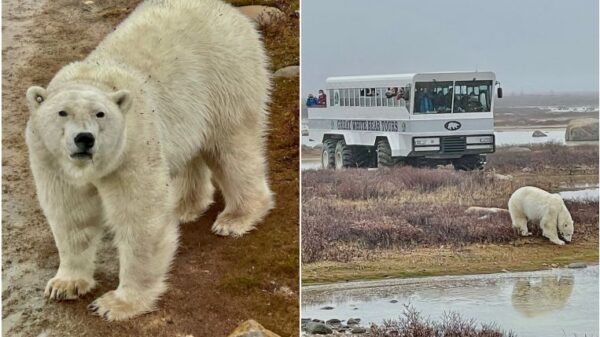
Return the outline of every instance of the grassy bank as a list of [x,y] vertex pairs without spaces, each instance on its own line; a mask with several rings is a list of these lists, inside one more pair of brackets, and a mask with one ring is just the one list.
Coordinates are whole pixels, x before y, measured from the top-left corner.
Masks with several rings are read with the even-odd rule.
[[[574,183],[597,183],[597,163],[592,162],[587,152],[577,155],[585,147],[571,149],[564,146],[549,145],[536,147],[530,153],[529,166],[520,166],[521,157],[505,155],[501,150],[492,163],[495,172],[510,173],[511,177],[491,172],[460,172],[443,168],[433,170],[402,167],[385,170],[304,171],[302,182],[303,223],[302,242],[303,281],[310,283],[392,276],[403,277],[542,269],[551,266],[561,266],[575,261],[596,262],[598,258],[598,201],[566,201],[576,225],[573,243],[560,248],[541,236],[538,226],[530,225],[535,236],[523,239],[512,229],[509,215],[504,212],[496,214],[481,214],[465,212],[471,206],[507,208],[507,201],[513,191],[522,186],[533,185],[551,191]],[[571,156],[571,168],[555,159],[564,151]],[[544,169],[553,160],[557,166]],[[524,174],[522,167],[530,168]],[[531,156],[536,152],[540,152],[540,156]]]

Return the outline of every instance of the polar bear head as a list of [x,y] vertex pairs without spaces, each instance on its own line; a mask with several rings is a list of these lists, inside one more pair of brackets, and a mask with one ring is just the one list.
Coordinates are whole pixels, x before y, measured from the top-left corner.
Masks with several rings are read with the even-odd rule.
[[94,86],[78,84],[58,88],[50,92],[41,87],[35,86],[29,88],[26,95],[31,114],[28,126],[28,144],[34,141],[37,151],[42,151],[53,159],[71,179],[87,180],[100,178],[116,168],[125,147],[125,115],[131,107],[132,101],[130,93],[125,90],[113,92],[105,92]]
[[561,203],[560,211],[558,212],[557,221],[557,228],[559,233],[564,240],[568,242],[571,242],[574,230],[574,223],[570,214],[561,196],[556,194]]

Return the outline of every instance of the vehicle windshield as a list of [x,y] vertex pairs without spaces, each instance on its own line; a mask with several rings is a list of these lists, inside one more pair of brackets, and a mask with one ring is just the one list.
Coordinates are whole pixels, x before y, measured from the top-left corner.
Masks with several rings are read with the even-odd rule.
[[462,113],[469,112],[491,112],[492,80],[483,81],[471,81],[417,82],[415,85],[415,95],[414,114],[421,114]]
[[453,82],[449,81],[450,82],[417,82],[415,88],[415,102],[414,113],[420,113],[434,114],[437,113],[449,113],[451,112],[453,89]]
[[457,81],[455,85],[455,90],[454,107],[453,112],[457,113],[466,112],[489,112],[491,108],[492,81]]

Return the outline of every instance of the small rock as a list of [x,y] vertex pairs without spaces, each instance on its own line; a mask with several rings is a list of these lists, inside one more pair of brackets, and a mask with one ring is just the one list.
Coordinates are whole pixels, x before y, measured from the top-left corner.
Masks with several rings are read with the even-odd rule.
[[573,262],[575,263],[571,263],[566,267],[573,269],[582,268],[586,268],[587,266],[587,264],[582,262]]
[[238,8],[242,13],[254,21],[261,24],[270,24],[276,22],[285,18],[285,14],[280,10],[274,7],[265,6],[259,5],[251,5],[247,6],[243,6]]
[[310,320],[313,322],[320,323],[325,323],[323,320],[315,319]]
[[90,5],[94,4],[94,1],[84,1],[83,3],[86,5]]
[[540,130],[535,130],[532,135],[532,137],[547,137],[547,134],[543,132]]
[[492,214],[505,213],[509,211],[506,209],[497,208],[493,207],[486,207],[472,206],[468,208],[465,211],[466,214]]
[[281,78],[279,77],[286,78],[291,78],[299,76],[300,71],[299,66],[295,65],[291,65],[293,66],[289,66],[281,68],[274,72],[273,75],[274,78]]
[[513,180],[513,176],[511,175],[504,175],[495,173],[493,176],[496,179],[506,181]]
[[398,303],[398,300],[391,300],[390,303]]
[[38,337],[49,337],[49,335],[48,331],[44,331],[37,336]]
[[599,139],[599,128],[598,119],[592,118],[583,118],[581,119],[575,119],[570,121],[565,131],[565,141],[591,141]]
[[531,152],[531,149],[524,147],[511,147],[507,149],[504,151],[511,152]]
[[313,322],[308,322],[305,326],[304,328],[307,333],[312,334],[330,334],[334,331],[323,323]]
[[526,173],[533,172],[533,169],[528,167],[526,167],[521,170],[521,171]]
[[361,319],[359,318],[350,318],[349,320],[348,318],[347,324],[350,325],[355,325],[360,324]]
[[321,310],[332,310],[335,308],[331,306],[324,306],[326,307],[322,307]]
[[266,329],[261,325],[257,322],[253,320],[247,320],[238,326],[228,337],[250,337],[248,336],[257,337],[280,337],[280,336]]
[[557,268],[558,266],[558,264],[554,263],[550,265],[552,268]]
[[356,334],[366,333],[366,328],[362,327],[355,327],[351,329],[351,333]]

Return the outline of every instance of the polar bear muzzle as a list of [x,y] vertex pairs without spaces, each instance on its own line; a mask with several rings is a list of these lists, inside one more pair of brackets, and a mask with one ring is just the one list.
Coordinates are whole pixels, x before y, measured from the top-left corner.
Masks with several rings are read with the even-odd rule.
[[78,152],[72,153],[70,158],[79,159],[91,159],[93,154],[89,151],[93,148],[95,142],[95,138],[93,134],[88,132],[81,132],[76,135],[74,139],[74,143],[78,149]]

